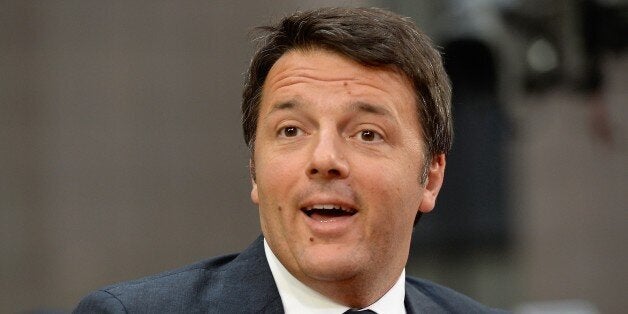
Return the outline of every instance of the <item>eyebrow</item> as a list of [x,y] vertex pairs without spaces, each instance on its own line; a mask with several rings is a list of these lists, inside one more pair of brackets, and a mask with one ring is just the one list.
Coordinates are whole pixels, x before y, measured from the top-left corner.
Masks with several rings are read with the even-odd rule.
[[292,101],[286,101],[288,102],[283,102],[275,104],[272,108],[270,112],[271,113],[276,111],[279,110],[293,109],[297,107],[300,107],[298,102]]
[[[384,116],[392,116],[392,113],[385,107],[359,101],[350,104],[350,110],[356,112],[362,112],[367,113]],[[273,106],[270,113],[281,110],[298,109],[303,106],[299,101],[293,100],[284,102],[278,103]]]
[[368,103],[362,102],[356,102],[351,105],[351,110],[356,111],[370,113],[378,115],[388,116],[392,115],[390,111],[384,107]]

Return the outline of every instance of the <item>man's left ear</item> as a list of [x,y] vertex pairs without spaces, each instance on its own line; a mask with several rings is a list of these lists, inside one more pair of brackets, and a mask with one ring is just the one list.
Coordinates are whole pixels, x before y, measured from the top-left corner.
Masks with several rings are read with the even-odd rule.
[[251,158],[249,161],[250,176],[252,185],[251,194],[251,199],[253,203],[258,204],[259,204],[259,198],[257,186],[255,179],[255,166],[254,162]]
[[439,154],[433,157],[428,169],[427,178],[423,191],[422,190],[423,195],[421,203],[419,206],[419,211],[423,213],[427,213],[431,211],[434,207],[436,203],[436,199],[444,180],[444,174],[446,163],[446,158],[444,154]]

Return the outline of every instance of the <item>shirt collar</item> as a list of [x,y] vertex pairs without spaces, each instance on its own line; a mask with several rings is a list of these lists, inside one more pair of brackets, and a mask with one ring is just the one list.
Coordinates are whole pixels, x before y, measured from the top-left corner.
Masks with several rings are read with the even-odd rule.
[[[264,238],[264,250],[274,279],[282,301],[285,313],[324,314],[341,314],[350,308],[337,303],[307,286],[294,277],[281,263],[274,254]],[[383,296],[378,300],[367,308],[381,314],[387,313],[402,314],[406,313],[404,304],[405,292],[405,268],[399,278],[392,288]]]

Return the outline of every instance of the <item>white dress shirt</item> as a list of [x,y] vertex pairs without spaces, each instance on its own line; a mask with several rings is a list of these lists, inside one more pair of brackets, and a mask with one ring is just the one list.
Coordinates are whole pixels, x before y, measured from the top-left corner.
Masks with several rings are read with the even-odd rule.
[[[294,277],[281,263],[274,254],[264,238],[264,246],[266,257],[281,298],[285,313],[288,314],[296,313],[301,314],[341,314],[350,308],[337,303],[307,286]],[[374,303],[363,309],[369,309],[379,314],[406,314],[404,303],[405,295],[405,268],[396,283],[387,293]]]

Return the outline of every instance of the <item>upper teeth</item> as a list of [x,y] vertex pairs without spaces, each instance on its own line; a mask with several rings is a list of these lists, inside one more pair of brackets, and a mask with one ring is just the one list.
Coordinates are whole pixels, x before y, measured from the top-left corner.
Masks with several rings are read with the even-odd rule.
[[342,207],[338,205],[330,204],[319,204],[311,206],[312,209],[342,209]]

